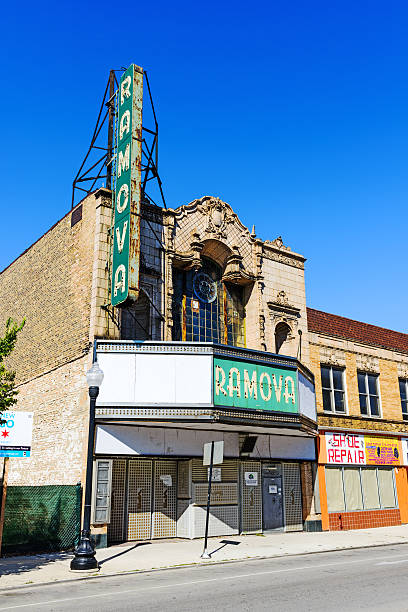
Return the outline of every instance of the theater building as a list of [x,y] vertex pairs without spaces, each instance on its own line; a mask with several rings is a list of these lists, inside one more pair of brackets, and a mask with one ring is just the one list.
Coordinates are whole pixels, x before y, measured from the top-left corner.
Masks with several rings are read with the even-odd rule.
[[306,308],[304,276],[305,259],[285,245],[280,237],[263,241],[242,224],[230,205],[210,195],[171,210],[142,204],[140,231],[140,288],[138,300],[111,307],[112,198],[110,191],[101,188],[82,201],[0,274],[0,319],[27,320],[9,364],[17,370],[19,394],[16,409],[35,413],[31,458],[10,460],[9,486],[41,487],[84,483],[89,405],[85,374],[96,357],[105,375],[97,402],[92,531],[99,544],[167,537],[195,538],[203,536],[208,475],[202,460],[204,442],[224,440],[224,462],[215,469],[211,503],[210,536],[267,531],[334,530],[408,523],[408,394],[408,335]]
[[304,281],[304,258],[283,244],[281,237],[265,242],[247,229],[227,203],[208,195],[171,211],[146,204],[142,206],[140,232],[140,298],[114,308],[110,302],[112,201],[111,192],[101,188],[80,203],[0,274],[0,320],[26,318],[27,322],[9,364],[17,370],[19,390],[17,410],[34,411],[34,431],[31,457],[21,461],[10,459],[9,484],[30,486],[84,483],[89,405],[85,373],[96,357],[105,375],[97,402],[94,483],[93,533],[100,544],[165,537],[199,537],[203,536],[208,475],[202,461],[204,442],[224,440],[224,461],[215,471],[211,503],[210,536],[264,531],[320,529],[320,513],[315,501],[317,431],[314,382],[310,359]]
[[408,335],[308,308],[308,321],[311,368],[315,375],[319,435],[318,442],[318,466],[322,528],[335,530],[396,525],[408,522],[407,446],[408,434],[407,382],[408,378]]

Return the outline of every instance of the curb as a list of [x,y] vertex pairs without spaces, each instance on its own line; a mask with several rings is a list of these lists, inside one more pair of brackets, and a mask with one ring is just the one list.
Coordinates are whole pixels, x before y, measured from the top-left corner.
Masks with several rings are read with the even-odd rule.
[[136,569],[102,574],[97,574],[72,578],[27,584],[20,585],[12,587],[6,587],[0,591],[0,596],[4,593],[24,589],[31,589],[37,587],[86,581],[123,576],[133,575],[139,575],[153,572],[175,570],[187,568],[226,564],[230,564],[271,559],[314,555],[326,553],[340,552],[348,550],[358,550],[408,544],[408,541],[400,541],[378,544],[373,544],[321,550],[317,551],[270,555],[254,556],[238,559],[228,559],[217,561],[199,561],[191,563],[181,564],[140,570]]

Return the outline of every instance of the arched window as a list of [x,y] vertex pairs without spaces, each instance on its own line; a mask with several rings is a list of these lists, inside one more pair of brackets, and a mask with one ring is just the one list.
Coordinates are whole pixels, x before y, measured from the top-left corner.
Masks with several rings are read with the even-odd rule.
[[245,346],[245,329],[244,325],[245,313],[243,302],[243,288],[239,286],[222,282],[222,269],[214,261],[203,257],[201,270],[195,271],[185,271],[174,269],[173,276],[174,297],[173,302],[173,340],[213,342],[238,346]]
[[287,323],[281,322],[276,325],[275,331],[275,352],[278,354],[283,354],[290,355],[292,347],[291,329]]

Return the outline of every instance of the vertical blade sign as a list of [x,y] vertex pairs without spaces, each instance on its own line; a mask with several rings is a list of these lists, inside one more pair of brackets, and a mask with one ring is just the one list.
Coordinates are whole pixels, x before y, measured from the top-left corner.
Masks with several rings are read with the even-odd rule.
[[139,289],[140,235],[141,179],[142,121],[143,81],[143,69],[133,64],[125,71],[120,81],[118,97],[116,181],[113,238],[114,244],[112,262],[112,275],[111,298],[112,307],[122,303],[129,297],[137,298]]

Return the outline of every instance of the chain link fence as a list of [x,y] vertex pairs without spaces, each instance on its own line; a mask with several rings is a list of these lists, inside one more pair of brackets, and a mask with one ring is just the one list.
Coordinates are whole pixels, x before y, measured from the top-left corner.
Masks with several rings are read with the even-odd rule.
[[23,486],[8,486],[7,491],[2,549],[2,554],[19,554],[53,552],[72,549],[78,543],[80,531],[81,505],[81,484],[73,485]]

